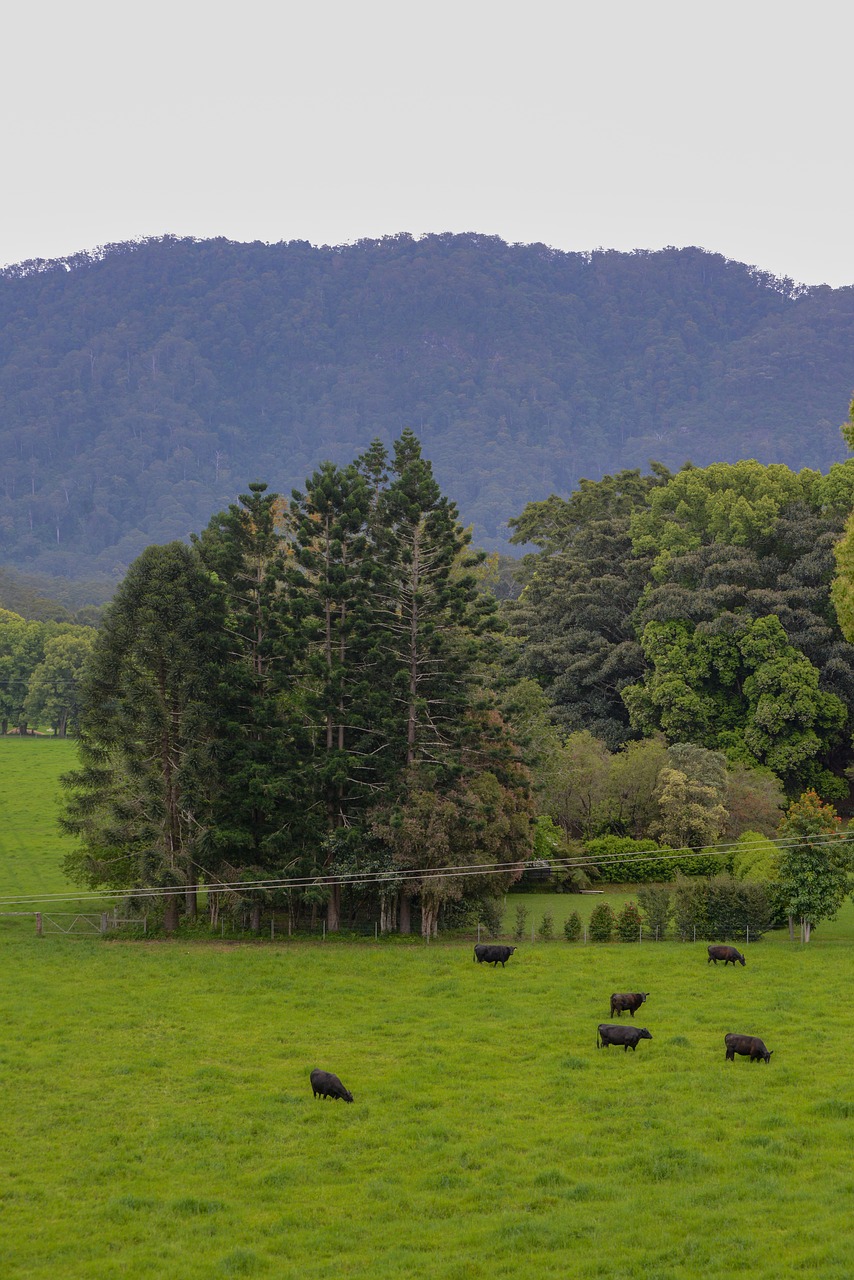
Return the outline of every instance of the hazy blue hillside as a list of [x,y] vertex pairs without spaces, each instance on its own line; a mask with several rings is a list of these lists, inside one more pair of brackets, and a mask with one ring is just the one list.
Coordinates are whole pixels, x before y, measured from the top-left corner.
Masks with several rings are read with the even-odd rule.
[[803,289],[696,248],[658,252],[570,254],[473,235],[437,235],[417,241],[405,235],[338,248],[167,239],[115,246],[60,262],[28,263],[0,274],[0,561],[22,568],[77,577],[115,576],[146,543],[187,535],[256,477],[287,491],[325,457],[345,462],[376,435],[388,441],[408,424],[418,432],[439,478],[484,546],[503,546],[506,521],[532,499],[570,490],[579,478],[659,459],[672,466],[744,457],[823,467],[845,455],[839,431],[854,385],[854,289]]

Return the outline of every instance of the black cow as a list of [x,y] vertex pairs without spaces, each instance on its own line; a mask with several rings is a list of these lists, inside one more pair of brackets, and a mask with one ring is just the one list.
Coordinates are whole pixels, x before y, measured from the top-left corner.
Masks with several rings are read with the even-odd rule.
[[626,1052],[630,1046],[636,1052],[637,1043],[642,1039],[652,1039],[651,1033],[645,1028],[640,1028],[636,1026],[616,1024],[600,1024],[598,1028],[597,1047],[622,1046]]
[[352,1093],[346,1088],[335,1074],[315,1068],[310,1074],[310,1079],[314,1098],[320,1097],[326,1099],[332,1098],[334,1100],[341,1099],[347,1103],[351,1103],[354,1101]]
[[628,1010],[633,1018],[637,1009],[647,1000],[649,993],[613,993],[610,998],[610,1014],[621,1016],[622,1012]]
[[742,966],[746,966],[746,961],[743,955],[734,947],[726,945],[710,945],[708,948],[708,959],[707,963],[716,963],[720,960],[724,961],[725,965],[731,963],[734,965],[739,962]]
[[504,968],[506,962],[515,951],[517,947],[504,945],[484,944],[477,944],[474,948],[474,954],[473,959],[480,963],[493,963],[494,968],[500,962]]
[[762,1059],[768,1065],[772,1051],[768,1051],[763,1041],[758,1037],[733,1033],[728,1033],[725,1037],[726,1051],[725,1060],[734,1061],[734,1055],[749,1056],[750,1062],[757,1062]]

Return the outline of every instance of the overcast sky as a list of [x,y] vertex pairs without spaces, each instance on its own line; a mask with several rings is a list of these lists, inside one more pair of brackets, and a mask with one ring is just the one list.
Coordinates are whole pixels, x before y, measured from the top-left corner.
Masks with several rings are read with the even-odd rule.
[[61,255],[113,241],[163,233],[334,244],[399,232],[474,231],[571,250],[699,245],[805,283],[854,284],[852,117],[854,22],[847,7],[819,0],[789,8],[762,0],[698,4],[629,0],[548,6],[534,0],[505,7],[493,3],[308,2],[271,8],[250,0],[223,9],[182,0],[131,5],[18,0],[18,14],[4,21],[2,172],[0,264]]

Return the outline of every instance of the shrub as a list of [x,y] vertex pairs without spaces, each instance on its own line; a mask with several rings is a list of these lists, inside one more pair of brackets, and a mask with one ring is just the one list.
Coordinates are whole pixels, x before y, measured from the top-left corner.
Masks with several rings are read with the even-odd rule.
[[639,941],[642,918],[637,906],[634,902],[628,902],[617,915],[615,927],[618,940],[625,942],[634,942]]
[[549,940],[553,938],[554,934],[554,920],[553,915],[546,912],[543,916],[538,929],[538,936],[543,940]]
[[[607,883],[632,883],[669,880],[674,876],[674,859],[657,859],[633,858],[629,855],[646,854],[661,850],[661,846],[651,840],[638,840],[610,835],[590,840],[584,846],[586,854],[596,861],[600,881]],[[673,851],[663,850],[667,854]]]
[[606,942],[611,940],[614,928],[615,919],[613,910],[608,903],[601,903],[595,907],[591,914],[589,924],[589,936],[593,941]]
[[707,849],[698,851],[680,850],[685,856],[671,860],[675,875],[680,873],[686,876],[696,877],[700,876],[709,877],[731,872],[733,856],[731,852],[718,853]]
[[577,911],[573,911],[564,922],[564,931],[565,937],[568,942],[576,942],[582,937],[582,923]]
[[765,836],[755,831],[748,831],[739,836],[732,860],[732,873],[736,879],[767,882],[776,879],[779,873],[780,852],[776,844]]
[[673,910],[670,889],[665,886],[657,885],[641,886],[638,891],[638,902],[642,912],[645,926],[650,936],[660,941],[665,938]]
[[748,932],[751,940],[758,940],[774,919],[776,905],[774,887],[770,884],[735,880],[730,876],[720,876],[713,879],[692,882],[680,877],[675,890],[675,912],[677,928],[680,937],[687,940],[695,935],[709,941],[745,940]]
[[515,919],[514,937],[516,941],[520,941],[525,937],[528,914],[528,909],[521,904],[516,906]]

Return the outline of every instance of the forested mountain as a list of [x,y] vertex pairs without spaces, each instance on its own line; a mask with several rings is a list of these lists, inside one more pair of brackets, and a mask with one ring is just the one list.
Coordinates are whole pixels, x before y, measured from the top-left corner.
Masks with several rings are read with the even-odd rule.
[[482,546],[503,546],[507,520],[550,492],[569,493],[581,479],[659,460],[671,467],[748,457],[824,468],[845,454],[838,430],[854,385],[854,289],[801,288],[700,249],[572,254],[475,235],[398,236],[339,248],[164,239],[113,246],[58,262],[31,262],[0,272],[0,560],[8,565],[71,577],[119,576],[146,544],[187,537],[256,476],[287,492],[325,459],[348,460],[377,436],[388,442],[408,425],[418,434],[441,482]]

